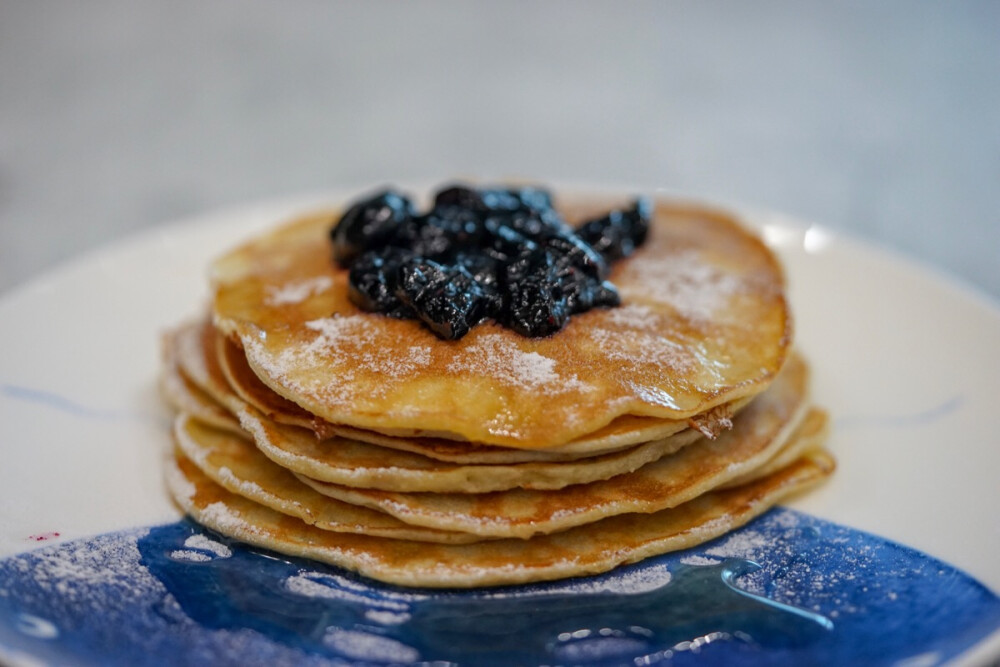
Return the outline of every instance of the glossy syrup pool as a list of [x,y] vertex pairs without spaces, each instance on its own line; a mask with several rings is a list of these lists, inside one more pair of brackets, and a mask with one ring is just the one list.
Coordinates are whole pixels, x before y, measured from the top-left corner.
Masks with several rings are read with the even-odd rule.
[[410,664],[684,665],[745,664],[937,664],[959,654],[1000,626],[1000,599],[964,573],[905,546],[792,511],[779,508],[721,539],[690,550],[654,558],[602,575],[546,584],[467,591],[429,591],[384,586],[317,563],[280,557],[235,543],[187,521],[53,546],[0,561],[0,662],[79,664]]

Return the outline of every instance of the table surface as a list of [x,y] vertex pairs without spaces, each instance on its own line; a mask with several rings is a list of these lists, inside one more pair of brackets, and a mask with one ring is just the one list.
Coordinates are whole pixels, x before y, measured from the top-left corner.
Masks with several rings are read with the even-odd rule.
[[1000,291],[1000,2],[675,2],[317,3],[305,0],[142,3],[108,0],[83,3],[28,3],[0,0],[0,295],[57,263],[137,230],[224,206],[309,192],[466,176],[657,187],[785,212],[917,258],[996,300]]

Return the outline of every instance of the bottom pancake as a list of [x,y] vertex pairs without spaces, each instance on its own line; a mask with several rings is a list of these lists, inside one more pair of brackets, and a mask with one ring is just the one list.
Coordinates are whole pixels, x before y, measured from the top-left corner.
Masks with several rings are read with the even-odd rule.
[[597,573],[651,556],[700,544],[748,522],[787,496],[815,484],[832,473],[835,465],[828,453],[820,450],[811,452],[771,474],[735,488],[709,492],[674,508],[648,514],[623,514],[561,532],[525,540],[507,539],[471,544],[435,544],[324,531],[224,490],[192,465],[180,466],[172,456],[167,464],[167,483],[177,503],[198,522],[224,535],[288,555],[304,557],[342,567],[384,582],[406,586],[459,588],[527,583]]

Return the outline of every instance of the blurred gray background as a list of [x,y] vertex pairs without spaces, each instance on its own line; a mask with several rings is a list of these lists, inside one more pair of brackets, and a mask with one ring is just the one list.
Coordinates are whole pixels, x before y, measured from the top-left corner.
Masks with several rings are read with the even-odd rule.
[[35,2],[0,0],[0,292],[60,261],[138,229],[230,204],[390,181],[423,180],[465,175],[658,186],[777,210],[846,231],[934,265],[1000,298],[1000,2],[501,2],[137,1]]

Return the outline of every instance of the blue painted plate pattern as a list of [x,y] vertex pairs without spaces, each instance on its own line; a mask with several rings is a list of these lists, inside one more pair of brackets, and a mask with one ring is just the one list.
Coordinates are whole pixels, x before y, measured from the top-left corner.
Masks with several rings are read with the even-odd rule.
[[434,664],[439,665],[517,665],[936,664],[952,659],[1000,627],[1000,598],[959,570],[903,545],[780,507],[722,538],[690,550],[659,556],[597,576],[543,584],[462,591],[436,591],[385,586],[339,569],[254,549],[210,532],[188,520],[53,546],[0,561],[0,660],[85,665],[267,664],[324,665]]

